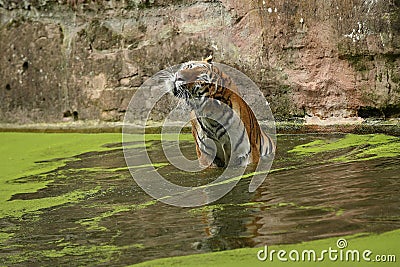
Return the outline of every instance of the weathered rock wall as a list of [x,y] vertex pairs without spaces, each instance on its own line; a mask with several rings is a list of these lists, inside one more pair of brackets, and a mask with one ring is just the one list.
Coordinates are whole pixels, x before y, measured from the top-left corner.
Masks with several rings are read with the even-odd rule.
[[[278,86],[271,87],[271,97],[288,98],[288,110],[282,114],[292,114],[318,116],[324,118],[334,116],[340,117],[377,115],[370,112],[378,112],[380,116],[399,116],[399,100],[400,86],[399,82],[400,66],[399,50],[400,46],[400,1],[370,0],[366,1],[352,0],[332,0],[326,1],[273,1],[279,11],[264,18],[265,24],[274,25],[266,35],[264,43],[267,47],[268,62],[270,73],[277,73],[271,76]],[[285,84],[288,93],[285,95]],[[284,11],[280,15],[279,10]]]
[[[244,72],[259,85],[278,119],[309,116],[329,117],[376,116],[399,116],[400,104],[400,0],[330,0],[326,1],[310,0],[295,1],[283,0],[246,1],[166,0],[91,0],[0,0],[0,122],[55,122],[67,119],[98,119],[108,121],[121,121],[130,99],[140,85],[159,70],[192,59],[199,59],[212,52],[216,61],[230,65]],[[153,120],[159,120],[163,116],[155,116]]]

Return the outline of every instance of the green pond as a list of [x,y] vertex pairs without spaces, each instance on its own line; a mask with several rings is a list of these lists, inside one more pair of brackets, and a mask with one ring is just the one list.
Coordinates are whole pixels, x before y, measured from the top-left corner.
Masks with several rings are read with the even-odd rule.
[[[148,196],[135,182],[125,162],[121,134],[100,134],[0,133],[0,266],[128,266],[138,264],[144,266],[291,266],[320,266],[316,262],[307,264],[297,262],[261,261],[257,259],[257,252],[266,245],[274,249],[322,249],[336,246],[337,237],[345,238],[352,249],[369,249],[376,254],[396,255],[399,262],[400,214],[400,138],[381,134],[369,135],[338,134],[278,135],[277,153],[270,172],[262,185],[253,193],[248,192],[251,176],[248,171],[230,193],[215,202],[205,206],[190,208],[170,206]],[[160,134],[146,135],[145,145],[135,140],[126,145],[129,156],[134,157],[146,148],[156,171],[176,184],[197,186],[206,184],[221,175],[222,169],[209,169],[196,173],[185,173],[169,164],[162,150]],[[181,134],[180,146],[184,155],[192,159],[196,158],[194,143],[190,134]],[[324,262],[324,266],[364,266],[373,263],[335,262]],[[139,164],[130,168],[132,173],[148,166]],[[381,266],[396,266],[395,262],[384,262]]]

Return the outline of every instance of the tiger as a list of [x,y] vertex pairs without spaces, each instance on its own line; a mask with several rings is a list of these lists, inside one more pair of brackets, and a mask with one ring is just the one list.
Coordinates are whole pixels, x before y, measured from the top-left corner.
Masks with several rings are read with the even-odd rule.
[[190,119],[192,131],[196,146],[196,152],[200,166],[209,167],[216,167],[239,166],[244,167],[251,163],[257,163],[261,158],[275,153],[275,144],[271,137],[263,132],[252,110],[240,96],[236,85],[229,76],[217,67],[211,57],[198,61],[191,61],[181,64],[178,70],[170,75],[166,82],[167,91],[171,92],[177,98],[184,99],[190,110]]

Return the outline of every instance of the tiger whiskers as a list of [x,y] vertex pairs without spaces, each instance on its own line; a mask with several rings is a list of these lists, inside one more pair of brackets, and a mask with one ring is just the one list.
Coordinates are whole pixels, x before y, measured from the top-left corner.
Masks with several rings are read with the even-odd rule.
[[168,62],[168,67],[165,69],[159,72],[159,77],[162,81],[163,80],[173,79],[175,75],[175,72],[170,64]]
[[163,70],[159,72],[159,78],[163,81],[174,78],[174,73],[171,71],[167,70]]

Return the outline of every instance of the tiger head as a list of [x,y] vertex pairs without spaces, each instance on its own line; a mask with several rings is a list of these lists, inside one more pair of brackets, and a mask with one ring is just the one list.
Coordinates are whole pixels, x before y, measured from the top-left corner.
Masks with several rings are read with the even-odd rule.
[[175,73],[171,75],[171,78],[167,80],[167,87],[169,91],[173,93],[174,96],[185,99],[187,103],[191,106],[198,104],[199,101],[203,101],[205,98],[212,97],[213,88],[218,80],[218,76],[215,72],[215,68],[212,63],[212,58],[211,56],[206,59],[202,61],[190,61],[182,64],[179,69]]

